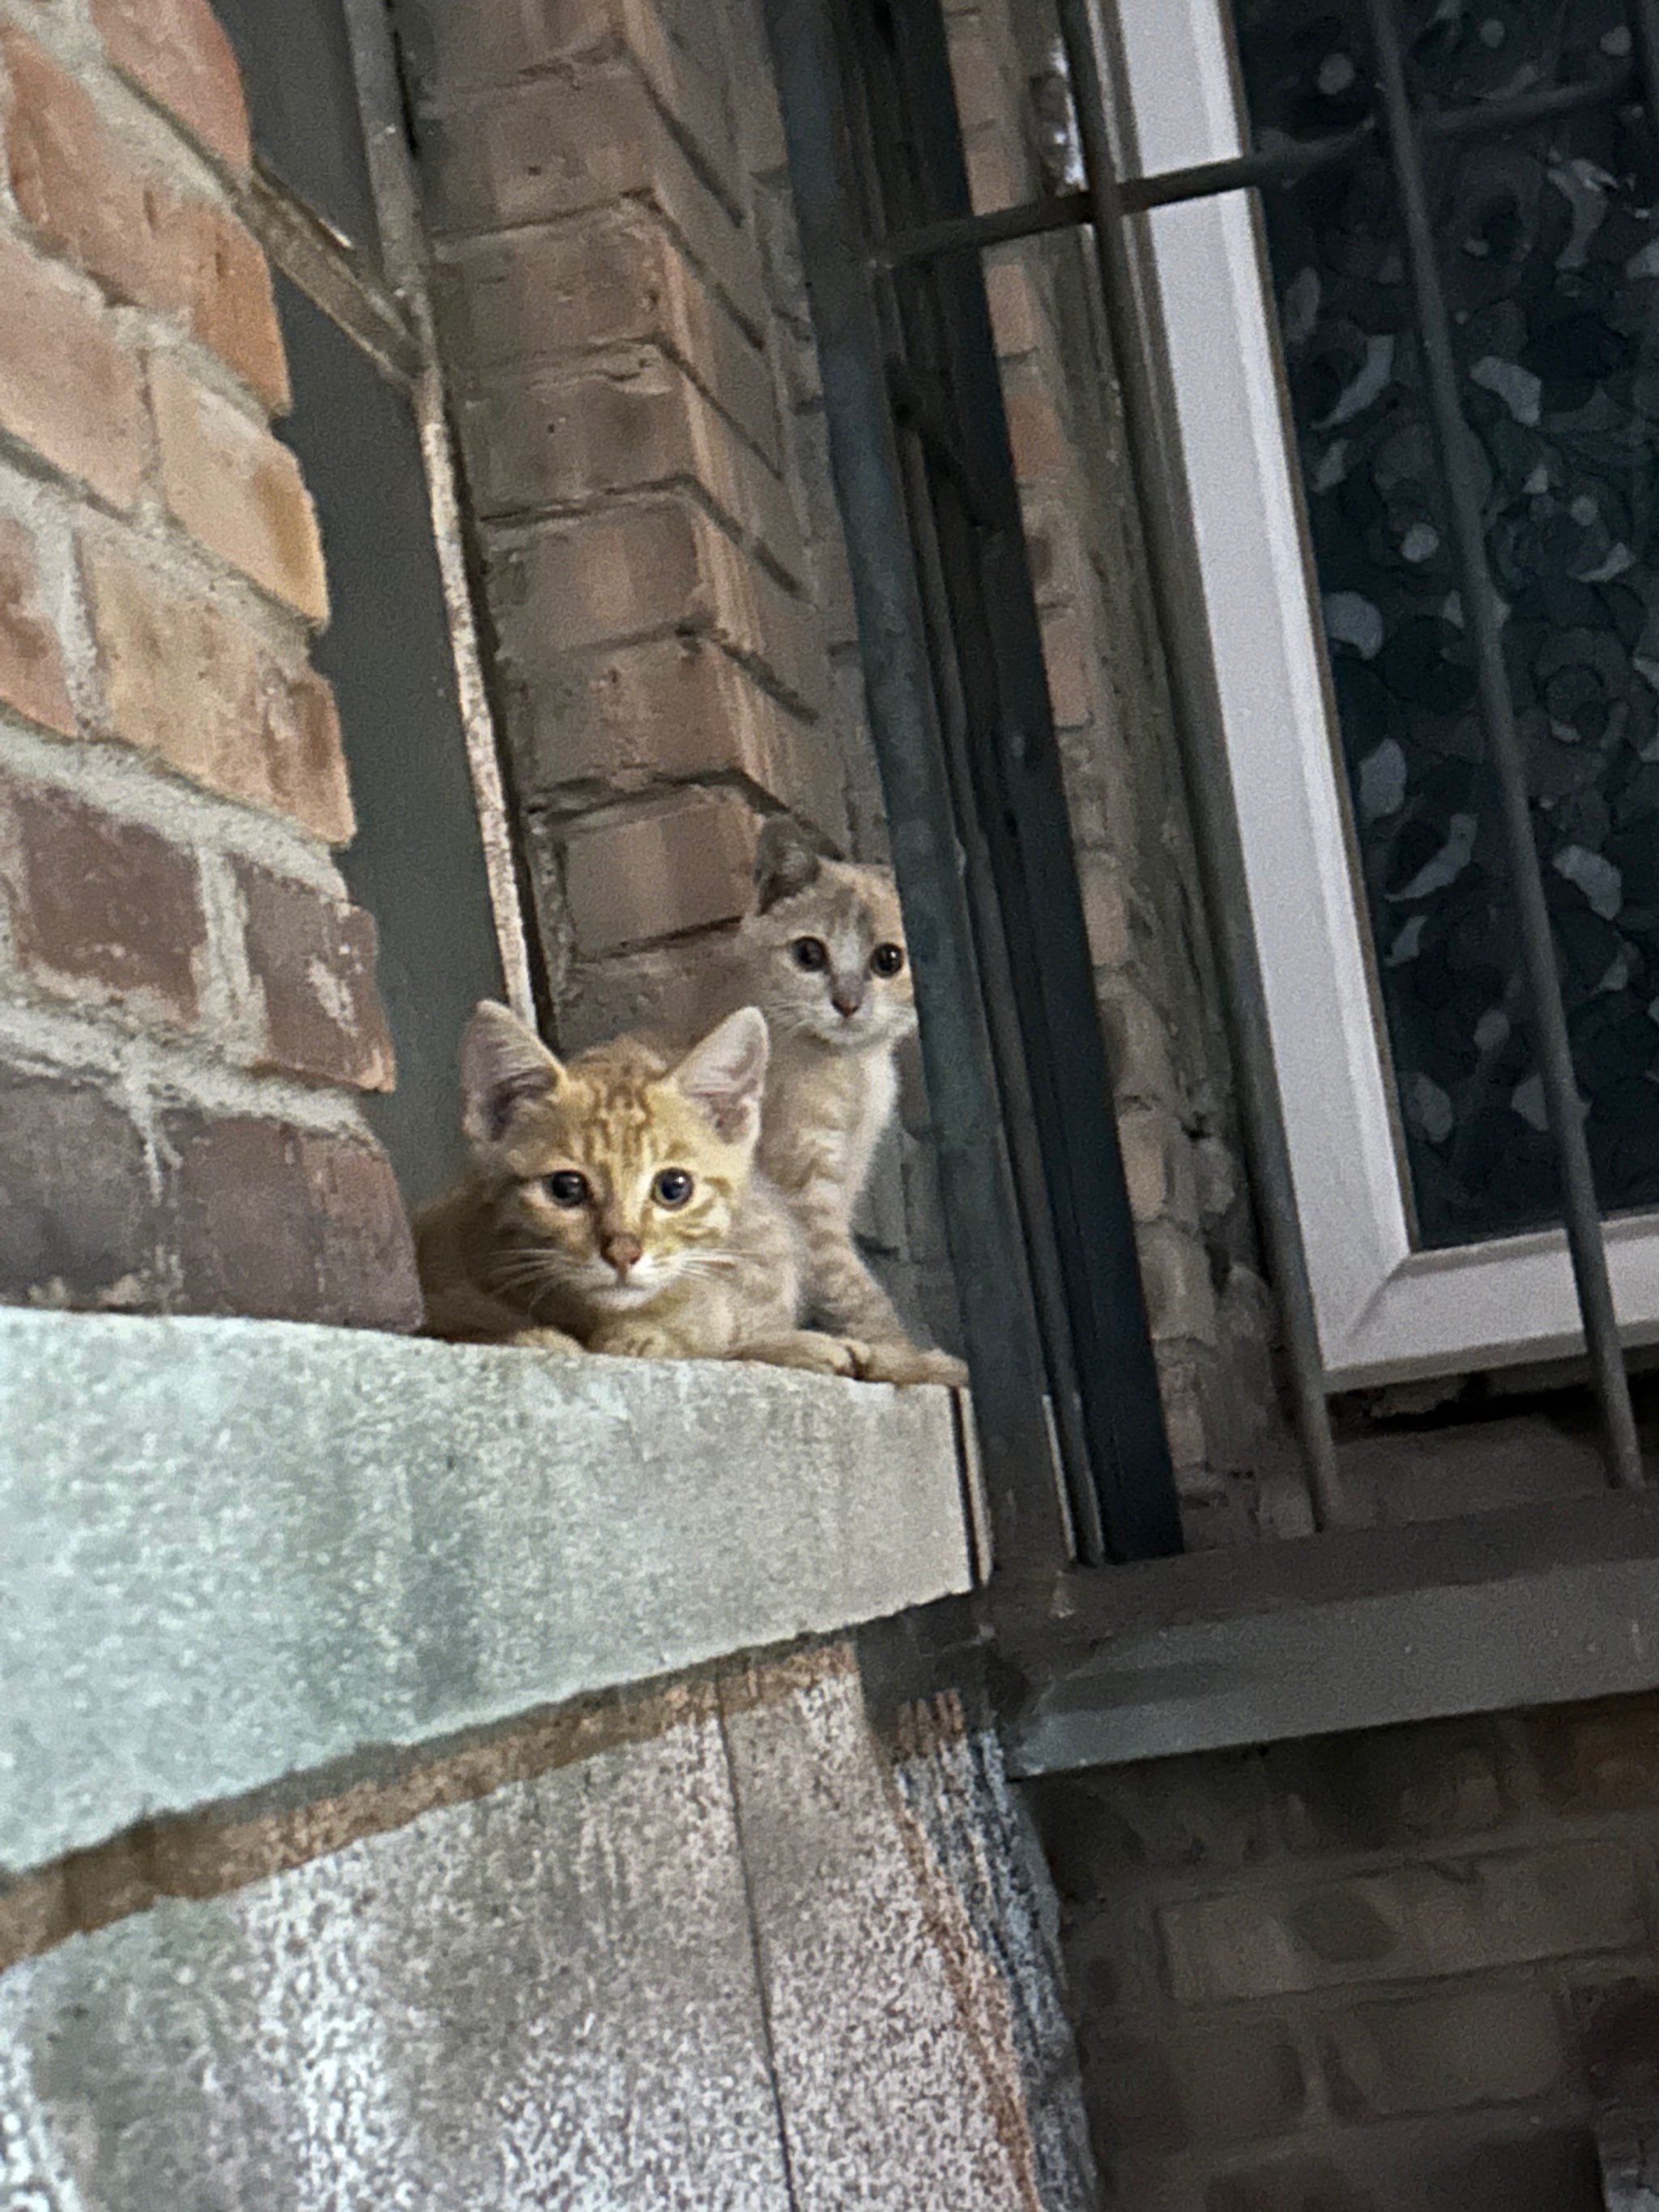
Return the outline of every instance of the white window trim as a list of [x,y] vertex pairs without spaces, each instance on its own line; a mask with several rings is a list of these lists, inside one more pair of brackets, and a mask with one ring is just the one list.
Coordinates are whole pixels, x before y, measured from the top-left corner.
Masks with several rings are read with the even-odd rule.
[[[1270,299],[1250,197],[1238,192],[1159,210],[1146,219],[1173,399],[1289,1146],[1324,1361],[1333,1387],[1553,1357],[1581,1348],[1582,1334],[1565,1237],[1559,1231],[1497,1239],[1449,1251],[1413,1251],[1407,1191],[1353,866],[1350,826],[1287,428]],[[1139,167],[1147,174],[1231,157],[1246,149],[1220,0],[1117,0]],[[1644,1214],[1607,1224],[1608,1263],[1626,1340],[1659,1337],[1659,1216]]]

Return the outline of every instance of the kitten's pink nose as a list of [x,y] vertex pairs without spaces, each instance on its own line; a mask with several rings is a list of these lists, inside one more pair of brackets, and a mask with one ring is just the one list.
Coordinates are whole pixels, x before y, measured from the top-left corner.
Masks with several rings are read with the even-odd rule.
[[861,988],[839,985],[831,991],[831,1004],[844,1018],[851,1018],[861,1007],[863,994]]
[[642,1255],[642,1245],[638,1237],[629,1234],[616,1234],[605,1239],[601,1247],[603,1256],[614,1268],[619,1279],[625,1279],[629,1269]]

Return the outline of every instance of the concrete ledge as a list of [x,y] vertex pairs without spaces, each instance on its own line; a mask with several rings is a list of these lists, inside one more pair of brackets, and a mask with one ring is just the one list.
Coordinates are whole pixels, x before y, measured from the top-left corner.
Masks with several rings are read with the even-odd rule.
[[234,1796],[373,1745],[405,1745],[750,1648],[842,1628],[965,1589],[969,1580],[955,1411],[948,1392],[842,1382],[732,1364],[568,1360],[290,1324],[58,1315],[0,1310],[0,1870],[17,1873],[107,1838],[140,1818]]
[[1537,1706],[1659,1689],[1659,1493],[1613,1494],[1389,1530],[1353,1532],[1098,1571],[1091,1588],[1075,1577],[1068,1640],[1036,1641],[1023,1660],[1033,1692],[1006,1724],[1010,1770],[1030,1776],[1471,1713]]

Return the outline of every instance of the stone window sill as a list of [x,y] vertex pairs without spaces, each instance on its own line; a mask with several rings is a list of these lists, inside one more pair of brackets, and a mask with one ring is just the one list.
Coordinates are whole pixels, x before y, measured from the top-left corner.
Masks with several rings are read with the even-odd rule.
[[951,1393],[842,1382],[741,1364],[577,1361],[289,1323],[104,1317],[11,1310],[0,1316],[0,1872],[17,1873],[109,1838],[137,1820],[240,1796],[375,1746],[406,1746],[750,1649],[840,1631],[970,1587],[958,1413]]

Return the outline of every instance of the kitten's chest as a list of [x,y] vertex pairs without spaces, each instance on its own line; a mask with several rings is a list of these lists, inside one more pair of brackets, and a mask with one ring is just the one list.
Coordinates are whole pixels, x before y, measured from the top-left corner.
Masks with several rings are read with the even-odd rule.
[[887,1055],[824,1053],[805,1063],[782,1068],[767,1101],[763,1148],[769,1170],[787,1188],[810,1179],[833,1182],[853,1191],[861,1186],[876,1146],[892,1110],[896,1091],[896,1071]]

